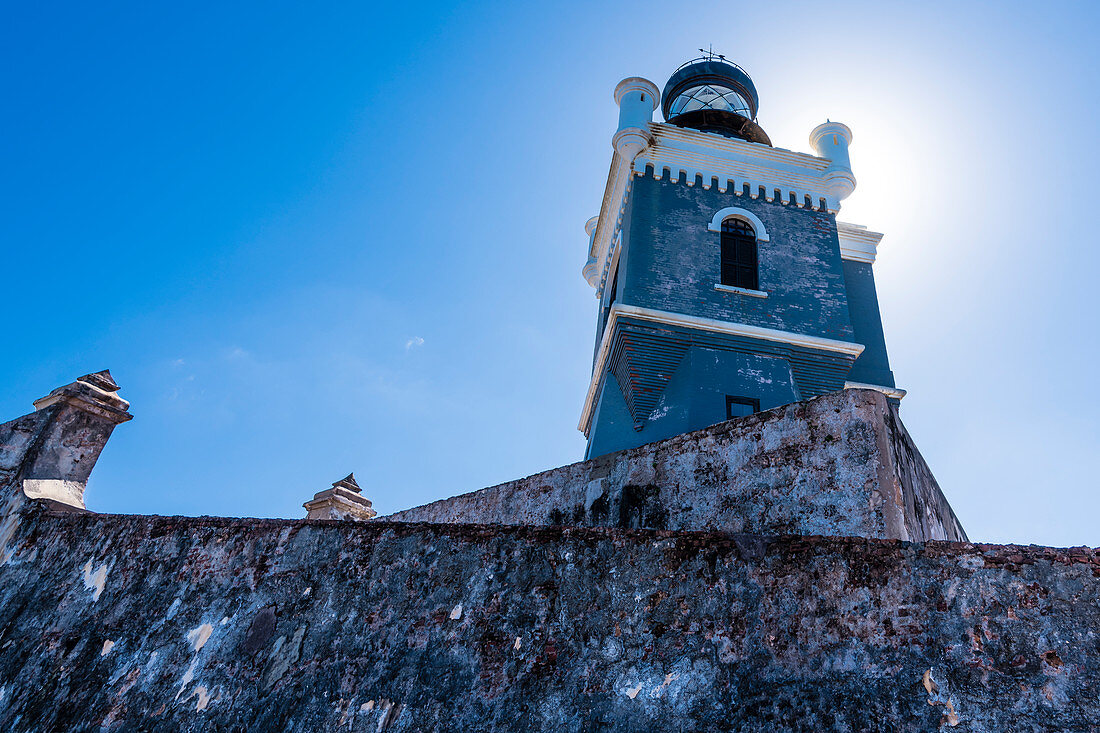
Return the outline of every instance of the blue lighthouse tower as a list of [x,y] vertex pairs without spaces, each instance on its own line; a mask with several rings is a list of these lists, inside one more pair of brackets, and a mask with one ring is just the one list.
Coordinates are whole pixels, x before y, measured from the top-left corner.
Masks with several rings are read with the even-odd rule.
[[[836,220],[841,203],[856,187],[847,152],[853,133],[842,123],[825,122],[809,134],[816,156],[775,147],[756,120],[760,96],[747,72],[722,57],[708,54],[677,68],[661,92],[651,81],[635,77],[622,80],[613,94],[620,111],[611,165],[599,215],[588,221],[589,253],[583,273],[599,300],[593,369],[579,427],[588,438],[587,458],[628,448],[836,390],[855,387],[878,389],[896,405],[905,392],[896,388],[887,355],[872,268],[881,234]],[[652,121],[658,106],[666,122]]]

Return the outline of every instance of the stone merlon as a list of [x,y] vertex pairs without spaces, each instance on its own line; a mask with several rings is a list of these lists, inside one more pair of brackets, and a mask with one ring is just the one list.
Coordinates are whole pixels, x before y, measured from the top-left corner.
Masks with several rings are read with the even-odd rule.
[[325,519],[363,521],[373,518],[378,513],[373,510],[371,501],[361,495],[361,490],[352,473],[348,476],[332,484],[331,488],[319,492],[302,506],[307,510],[307,519]]
[[88,478],[115,426],[131,419],[128,402],[117,395],[119,388],[108,370],[82,376],[72,383],[58,388],[34,402],[35,412],[0,425],[0,486],[4,486],[4,503],[19,502],[25,497],[57,502],[71,509],[84,510],[84,492]]

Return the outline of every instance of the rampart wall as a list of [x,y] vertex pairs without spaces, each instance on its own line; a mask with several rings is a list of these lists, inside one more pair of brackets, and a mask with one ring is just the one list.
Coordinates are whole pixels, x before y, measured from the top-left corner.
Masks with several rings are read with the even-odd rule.
[[[904,532],[922,537],[961,529],[889,404],[879,393],[848,391],[403,513],[446,522],[225,519],[103,515],[83,509],[84,484],[114,426],[130,417],[106,372],[82,378],[36,402],[36,412],[0,426],[0,731],[554,731],[922,731],[953,727],[963,731],[1096,730],[1100,716],[1100,551],[928,541],[913,543],[870,535]],[[704,526],[767,528],[817,495],[825,497],[793,523],[800,535],[692,530]],[[608,496],[606,517],[598,522],[593,502]],[[745,501],[735,512],[722,503],[729,495]]]
[[742,533],[859,536],[914,540],[966,540],[966,535],[917,448],[884,395],[872,390],[845,390],[674,437],[393,514],[388,520],[409,521],[636,527],[683,530],[722,530]]
[[845,538],[773,537],[645,530],[133,517],[86,514],[51,515],[34,502],[23,510],[0,573],[0,729],[10,731],[81,730],[648,731],[749,730],[926,731],[954,726],[961,731],[1090,730],[1100,718],[1099,559],[1097,551]]

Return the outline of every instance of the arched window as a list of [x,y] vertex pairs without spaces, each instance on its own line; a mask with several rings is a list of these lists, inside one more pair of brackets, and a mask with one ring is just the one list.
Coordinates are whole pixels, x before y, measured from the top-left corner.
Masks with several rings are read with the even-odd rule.
[[746,221],[733,217],[723,220],[721,227],[721,284],[725,285],[753,290],[758,290],[757,236],[754,228]]

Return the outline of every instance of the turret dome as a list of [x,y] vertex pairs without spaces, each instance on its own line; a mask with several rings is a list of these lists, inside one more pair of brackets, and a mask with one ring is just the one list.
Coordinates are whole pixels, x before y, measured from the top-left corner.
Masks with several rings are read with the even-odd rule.
[[759,103],[758,93],[749,75],[740,67],[715,54],[708,54],[687,62],[677,69],[666,84],[662,96],[662,111],[666,121],[675,125],[742,139],[771,146],[770,138],[755,121]]

